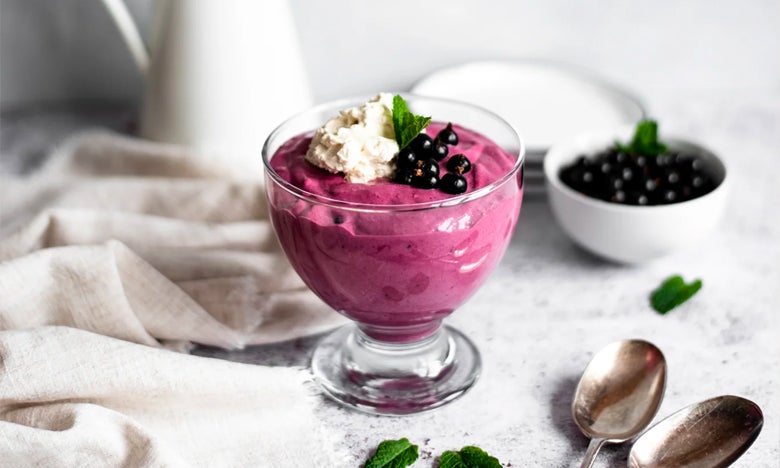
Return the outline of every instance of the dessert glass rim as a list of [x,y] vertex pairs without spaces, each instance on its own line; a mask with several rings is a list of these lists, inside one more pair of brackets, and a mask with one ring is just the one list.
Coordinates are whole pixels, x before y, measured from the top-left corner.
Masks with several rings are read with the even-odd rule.
[[501,187],[513,178],[524,162],[525,156],[525,144],[514,126],[496,113],[476,105],[454,99],[425,96],[404,92],[393,92],[389,94],[400,94],[406,99],[423,99],[443,103],[453,104],[469,108],[482,113],[498,121],[512,131],[513,135],[517,138],[518,148],[510,150],[500,147],[505,151],[517,156],[511,168],[497,180],[483,187],[476,190],[434,201],[402,204],[382,204],[350,202],[313,193],[299,187],[283,178],[271,167],[270,160],[273,155],[269,154],[269,144],[288,123],[306,114],[315,112],[328,108],[337,107],[343,109],[366,101],[370,97],[362,96],[354,96],[330,101],[308,108],[289,117],[283,121],[270,132],[264,143],[262,150],[262,158],[265,171],[281,188],[298,198],[321,205],[353,211],[372,212],[399,212],[428,210],[445,207],[454,206],[484,197]]

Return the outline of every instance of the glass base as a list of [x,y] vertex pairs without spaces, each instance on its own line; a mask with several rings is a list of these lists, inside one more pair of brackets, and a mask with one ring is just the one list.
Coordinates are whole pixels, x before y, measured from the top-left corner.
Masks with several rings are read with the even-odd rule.
[[420,413],[447,404],[465,393],[475,382],[481,370],[481,358],[474,344],[459,331],[446,325],[441,327],[429,337],[412,343],[387,343],[375,340],[365,334],[357,326],[349,325],[339,329],[323,339],[315,350],[312,361],[312,371],[315,378],[328,396],[345,405],[364,412],[383,415],[404,415]]

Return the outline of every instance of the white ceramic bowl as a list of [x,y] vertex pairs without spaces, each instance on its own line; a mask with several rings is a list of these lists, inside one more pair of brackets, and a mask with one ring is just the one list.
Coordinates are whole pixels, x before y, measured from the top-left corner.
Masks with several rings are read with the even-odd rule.
[[642,206],[623,205],[604,201],[586,196],[565,185],[559,178],[560,169],[582,155],[592,155],[613,145],[615,140],[630,141],[634,129],[626,129],[612,134],[593,134],[583,135],[570,142],[553,146],[544,158],[544,171],[549,201],[554,215],[562,228],[572,240],[590,252],[619,263],[641,263],[667,254],[695,243],[703,238],[716,227],[724,211],[729,183],[726,166],[715,154],[702,146],[682,139],[664,137],[663,140],[671,149],[699,155],[718,185],[713,191],[701,197],[687,201],[666,205]]

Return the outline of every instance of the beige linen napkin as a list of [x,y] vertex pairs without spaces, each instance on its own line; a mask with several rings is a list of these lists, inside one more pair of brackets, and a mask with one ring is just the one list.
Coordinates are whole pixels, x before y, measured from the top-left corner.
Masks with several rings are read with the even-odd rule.
[[181,149],[103,132],[91,132],[73,138],[54,154],[44,169],[30,178],[7,178],[0,181],[0,284],[0,330],[43,325],[68,325],[151,345],[154,340],[190,341],[228,348],[270,343],[326,330],[345,322],[308,291],[289,265],[276,242],[267,215],[264,194],[259,182],[222,179],[226,171],[201,161]]
[[192,356],[130,343],[72,328],[45,327],[26,331],[5,331],[0,333],[0,357],[2,364],[0,403],[0,466],[17,468],[30,466],[59,467],[331,467],[337,465],[328,437],[320,432],[312,416],[312,402],[304,381],[306,375],[299,370],[246,365]]
[[269,224],[262,187],[258,182],[225,179],[229,172],[215,164],[202,162],[185,150],[103,132],[89,132],[73,138],[59,149],[42,170],[28,178],[0,178],[0,457],[0,466],[179,466],[327,466],[328,445],[312,424],[312,394],[302,383],[307,375],[299,370],[231,364],[152,348],[163,346],[186,350],[191,342],[229,348],[274,342],[323,331],[345,322],[306,290],[281,253]]

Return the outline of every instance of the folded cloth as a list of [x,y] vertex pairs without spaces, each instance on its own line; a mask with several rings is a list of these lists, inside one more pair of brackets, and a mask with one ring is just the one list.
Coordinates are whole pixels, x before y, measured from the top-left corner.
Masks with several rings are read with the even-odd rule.
[[331,446],[315,427],[312,409],[314,396],[304,383],[307,374],[299,369],[270,368],[220,362],[152,348],[188,349],[191,342],[226,348],[272,343],[323,331],[345,322],[308,291],[289,265],[274,238],[260,182],[226,179],[228,172],[212,162],[204,163],[183,149],[103,132],[91,132],[76,136],[60,147],[39,172],[27,177],[4,177],[0,181],[0,466],[333,466]]
[[[47,325],[69,325],[146,344],[155,340],[188,341],[230,348],[277,342],[330,329],[345,321],[308,291],[284,257],[271,229],[262,188],[259,182],[224,180],[225,170],[203,162],[182,149],[103,132],[91,132],[74,137],[56,152],[41,171],[28,178],[5,178],[0,184],[0,261],[5,261],[0,272],[0,329]],[[115,333],[104,327],[111,323]]]
[[327,436],[318,428],[312,415],[310,390],[305,385],[306,374],[302,370],[247,365],[182,354],[135,344],[72,328],[44,327],[32,330],[0,332],[0,467],[46,466],[59,467],[224,467],[337,467]]

